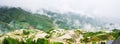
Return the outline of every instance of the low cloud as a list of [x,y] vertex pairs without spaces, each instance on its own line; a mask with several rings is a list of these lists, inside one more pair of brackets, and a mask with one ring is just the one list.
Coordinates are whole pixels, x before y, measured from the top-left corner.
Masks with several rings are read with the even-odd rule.
[[120,17],[119,13],[120,15],[120,2],[119,4],[120,1],[118,0],[0,0],[0,6],[5,6],[20,7],[26,9],[28,9],[34,12],[39,9],[42,8],[46,9],[50,10],[48,9],[53,10],[57,10],[65,12],[68,11],[72,11],[80,13],[87,14],[93,16],[93,15],[96,16],[100,17],[115,18],[120,19],[119,17]]

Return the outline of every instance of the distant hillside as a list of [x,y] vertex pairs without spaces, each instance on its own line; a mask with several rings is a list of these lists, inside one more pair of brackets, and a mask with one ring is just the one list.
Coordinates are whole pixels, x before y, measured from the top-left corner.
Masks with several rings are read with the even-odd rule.
[[58,11],[47,10],[45,9],[41,9],[37,11],[39,14],[46,14],[46,16],[50,16],[49,17],[54,19],[54,25],[55,23],[58,28],[69,29],[81,29],[92,30],[93,28],[94,32],[96,30],[102,29],[102,26],[106,26],[104,24],[106,23],[101,20],[93,16],[83,15],[78,13],[70,12],[66,12],[62,13]]
[[46,16],[37,14],[33,14],[24,10],[20,8],[16,8],[12,7],[14,8],[2,7],[0,9],[0,33],[6,32],[16,29],[23,29],[32,28],[36,28],[42,30],[47,31],[53,28],[54,27],[52,19]]
[[111,21],[108,21],[108,19],[103,18],[105,17],[100,18],[102,17],[92,16],[93,15],[79,13],[73,12],[67,11],[69,12],[63,12],[55,10],[54,10],[41,9],[37,10],[37,13],[46,15],[47,16],[53,19],[54,19],[54,24],[56,24],[56,27],[64,29],[83,29],[89,31],[93,31],[106,30],[119,29],[120,29],[120,25],[116,23],[112,23]]

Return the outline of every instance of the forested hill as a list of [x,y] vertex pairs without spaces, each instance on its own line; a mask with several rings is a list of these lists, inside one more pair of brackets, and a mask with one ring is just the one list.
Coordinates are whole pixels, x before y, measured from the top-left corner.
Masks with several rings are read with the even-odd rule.
[[12,7],[13,8],[4,7],[0,7],[0,33],[8,32],[9,31],[19,29],[25,29],[32,28],[39,29],[44,31],[48,31],[54,27],[53,22],[54,21],[50,18],[46,16],[37,14],[33,14],[24,10],[20,8],[16,8]]

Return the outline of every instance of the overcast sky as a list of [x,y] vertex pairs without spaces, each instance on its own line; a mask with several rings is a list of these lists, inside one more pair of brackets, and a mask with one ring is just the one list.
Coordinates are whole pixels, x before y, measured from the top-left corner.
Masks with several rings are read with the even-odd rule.
[[61,11],[65,12],[68,11],[72,11],[85,14],[88,14],[92,16],[92,15],[96,16],[100,16],[104,17],[113,18],[120,19],[120,0],[0,0],[0,6],[7,6],[20,7],[29,9],[33,11],[35,11],[40,8],[48,9],[52,9]]

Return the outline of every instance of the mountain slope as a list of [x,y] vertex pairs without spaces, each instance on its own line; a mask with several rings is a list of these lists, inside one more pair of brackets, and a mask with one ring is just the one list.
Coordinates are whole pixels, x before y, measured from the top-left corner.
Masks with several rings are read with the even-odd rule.
[[81,29],[79,28],[86,29],[92,29],[90,30],[95,29],[97,29],[95,30],[103,28],[101,27],[105,25],[104,24],[106,23],[101,20],[93,16],[93,17],[87,15],[77,14],[79,13],[69,12],[61,13],[58,11],[54,11],[42,9],[37,11],[39,14],[45,14],[45,15],[50,17],[50,18],[54,19],[54,25],[55,23],[58,28],[69,29]]
[[[44,15],[33,14],[24,10],[20,8],[16,8],[12,7],[14,8],[2,7],[0,9],[0,22],[1,28],[0,29],[1,33],[4,32],[3,30],[7,31],[17,29],[22,29],[31,28],[35,28],[40,29],[46,31],[54,27],[52,19]],[[7,27],[11,28],[9,29],[5,27]],[[2,26],[7,25],[4,27]]]

